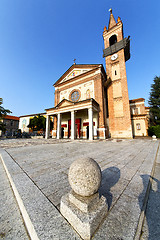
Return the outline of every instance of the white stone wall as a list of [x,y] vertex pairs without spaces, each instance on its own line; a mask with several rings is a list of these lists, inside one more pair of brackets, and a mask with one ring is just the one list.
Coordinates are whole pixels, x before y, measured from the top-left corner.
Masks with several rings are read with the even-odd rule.
[[22,132],[29,132],[29,128],[27,126],[29,125],[30,121],[30,117],[20,117],[19,124],[19,130],[20,128]]
[[63,91],[60,92],[60,101],[62,101],[64,99],[70,100],[69,97],[71,92],[75,89],[75,90],[78,89],[80,91],[81,95],[79,101],[86,100],[87,98],[87,90],[91,91],[90,92],[90,98],[94,98],[95,97],[94,94],[94,81],[92,80],[90,81],[89,81],[86,83],[80,84],[75,87],[72,87]]
[[69,72],[69,74],[61,81],[64,82],[74,77],[84,73],[92,69],[81,69],[77,68],[79,69],[75,68],[74,67],[73,71]]
[[[145,119],[134,119],[133,121],[132,119],[133,131],[134,136],[147,136],[147,132],[146,128]],[[140,124],[140,129],[137,129],[137,124]]]

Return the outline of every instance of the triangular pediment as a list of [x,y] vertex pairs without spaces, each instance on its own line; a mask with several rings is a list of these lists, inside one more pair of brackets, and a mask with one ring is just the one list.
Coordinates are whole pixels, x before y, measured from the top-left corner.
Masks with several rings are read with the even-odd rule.
[[69,80],[73,79],[78,76],[90,71],[99,66],[99,64],[75,64],[71,66],[58,80],[54,85],[55,86],[56,86]]
[[60,108],[58,107],[64,107],[72,105],[72,102],[66,99],[63,99],[56,107]]
[[88,70],[76,69],[76,68],[72,70],[62,81],[62,82],[70,79],[83,73],[87,71]]

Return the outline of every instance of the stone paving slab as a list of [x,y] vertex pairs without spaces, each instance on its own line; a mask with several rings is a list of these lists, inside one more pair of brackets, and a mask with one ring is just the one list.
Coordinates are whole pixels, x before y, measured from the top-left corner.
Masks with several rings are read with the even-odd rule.
[[[40,144],[40,142],[31,144],[24,143],[25,146],[21,147],[18,142],[13,144],[14,148],[12,147],[12,143],[6,143],[1,145],[10,155],[13,159],[8,160],[7,166],[12,174],[17,187],[21,194],[27,210],[30,214],[30,218],[37,222],[34,226],[38,235],[39,239],[54,239],[80,239],[68,223],[62,217],[58,210],[61,197],[69,191],[70,187],[67,178],[68,170],[71,163],[79,157],[91,157],[98,162],[102,170],[102,182],[99,194],[104,196],[109,206],[109,212],[107,217],[96,233],[93,239],[125,240],[134,239],[136,233],[139,220],[142,212],[142,208],[146,197],[146,193],[149,182],[149,176],[152,172],[159,141],[145,140],[136,139],[138,140],[126,140],[117,142],[107,141],[95,141],[91,142],[83,141],[77,141],[61,142],[51,141],[55,144],[45,144]],[[48,224],[44,227],[46,221],[46,217]]]
[[11,240],[9,239],[18,240],[28,240],[29,238],[26,231],[21,214],[20,213],[17,203],[12,191],[6,174],[0,158],[0,239]]
[[145,215],[144,224],[141,232],[141,236],[140,240],[155,240],[160,239],[160,151],[158,151],[157,160],[156,162],[154,174],[152,180],[151,188],[148,201]]
[[63,239],[79,239],[78,235],[74,232],[70,226],[53,205],[40,190],[19,166],[13,160],[4,150],[0,149],[1,159],[5,161],[5,165],[11,177],[12,184],[16,186],[15,192],[17,191],[18,193],[16,197],[22,213],[27,229],[31,238],[35,240],[42,239],[46,240],[49,239],[56,239],[54,240]]
[[47,142],[46,139],[33,139],[29,138],[25,139],[27,138],[9,139],[5,138],[5,139],[0,138],[0,147],[5,148],[16,148],[28,146],[48,144],[57,144],[58,142],[60,143],[64,143],[72,141],[69,139],[67,139],[64,141],[60,139],[59,140],[55,139],[47,139]]

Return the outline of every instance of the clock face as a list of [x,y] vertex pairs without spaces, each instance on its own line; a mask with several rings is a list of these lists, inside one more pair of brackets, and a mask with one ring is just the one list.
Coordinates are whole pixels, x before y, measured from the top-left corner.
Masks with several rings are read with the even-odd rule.
[[118,58],[118,54],[113,54],[111,57],[111,59],[112,61],[117,59]]

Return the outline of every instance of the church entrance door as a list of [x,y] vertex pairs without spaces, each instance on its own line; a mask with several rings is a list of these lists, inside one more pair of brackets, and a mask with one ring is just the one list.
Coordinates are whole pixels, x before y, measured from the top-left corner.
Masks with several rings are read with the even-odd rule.
[[[77,118],[75,121],[75,128],[76,138],[80,138],[81,134],[80,136],[81,122],[81,118]],[[72,119],[68,120],[68,138],[72,137],[71,136],[71,120]]]
[[64,128],[62,126],[61,131],[61,138],[64,138]]
[[87,139],[89,139],[89,126],[86,127],[86,134],[87,132],[86,136],[87,134]]

